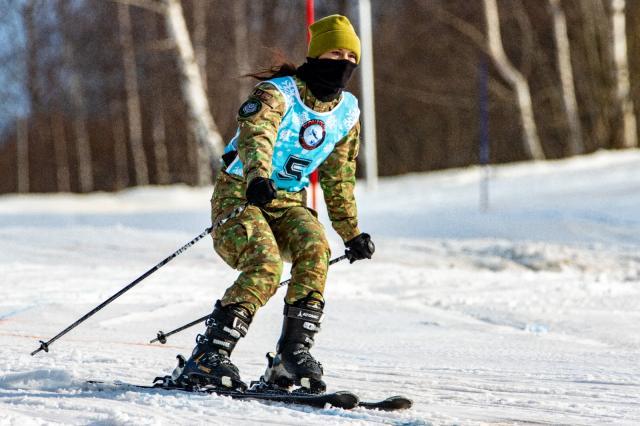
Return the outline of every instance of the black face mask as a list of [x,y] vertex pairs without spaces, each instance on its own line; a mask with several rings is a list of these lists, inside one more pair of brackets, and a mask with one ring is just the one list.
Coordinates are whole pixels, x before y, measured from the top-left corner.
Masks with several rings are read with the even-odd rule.
[[307,58],[307,62],[300,66],[297,70],[296,75],[301,79],[306,82],[313,95],[323,102],[331,101],[338,98],[350,79],[353,72],[358,65],[348,60],[319,59],[315,58]]

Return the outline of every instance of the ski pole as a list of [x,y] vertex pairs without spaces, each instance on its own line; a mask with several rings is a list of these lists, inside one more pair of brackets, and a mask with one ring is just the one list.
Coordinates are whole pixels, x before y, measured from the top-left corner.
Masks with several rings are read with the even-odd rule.
[[[151,340],[150,343],[161,342],[159,343],[165,344],[168,337],[179,332],[198,324],[206,320],[210,316],[208,314],[191,322],[173,330],[167,333],[160,331],[157,333],[157,337]],[[346,254],[329,261],[329,265],[332,265],[343,260],[348,258]],[[291,279],[288,279],[279,283],[279,287],[287,285],[291,282]]]
[[126,292],[165,265],[192,246],[198,241],[229,220],[241,214],[248,205],[245,204],[238,207],[210,227],[207,228],[201,233],[189,242],[173,253],[116,293],[79,319],[68,327],[46,342],[40,340],[40,347],[36,350],[30,353],[33,356],[41,351],[49,352],[49,346],[63,336],[89,318]]

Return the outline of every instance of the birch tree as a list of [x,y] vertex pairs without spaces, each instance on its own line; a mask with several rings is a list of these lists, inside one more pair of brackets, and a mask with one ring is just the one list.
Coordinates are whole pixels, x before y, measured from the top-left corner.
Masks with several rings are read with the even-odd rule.
[[484,10],[489,52],[498,70],[506,80],[510,83],[516,94],[522,124],[524,132],[524,147],[525,151],[529,157],[535,160],[541,160],[545,158],[539,138],[535,121],[530,91],[528,83],[524,76],[513,66],[503,49],[500,27],[498,6],[495,0],[484,0]]
[[[197,1],[192,4],[193,12],[193,45],[195,58],[200,72],[203,89],[206,94],[208,84],[207,79],[206,67],[207,63],[207,12],[211,4],[203,1]],[[189,157],[192,161],[195,167],[197,180],[196,184],[201,185],[205,185],[211,182],[210,167],[206,152],[201,144],[192,142],[195,140],[195,134],[190,134],[188,138],[189,146],[192,150]]]
[[156,2],[148,0],[113,0],[119,3],[140,7],[162,15],[164,19],[168,37],[176,52],[176,60],[181,77],[180,85],[189,114],[189,127],[195,136],[198,147],[199,165],[200,163],[198,182],[202,184],[210,184],[212,179],[212,173],[217,171],[220,166],[217,160],[221,157],[224,149],[224,143],[217,126],[213,118],[207,97],[202,75],[195,57],[194,48],[189,34],[180,0],[160,0]]
[[38,82],[37,56],[39,47],[38,44],[38,38],[36,33],[35,12],[36,7],[34,0],[30,0],[24,4],[22,11],[22,17],[25,33],[25,44],[24,62],[26,74],[25,79],[27,93],[28,93],[31,111],[36,112],[40,110],[42,105],[41,98],[42,98],[40,86]]
[[[247,20],[249,15],[247,12],[247,3],[243,1],[237,0],[233,3],[235,57],[238,75],[249,73],[249,50],[248,35]],[[249,88],[248,84],[245,79],[240,79],[238,91],[238,103],[240,104],[246,100],[247,92]]]
[[563,102],[567,116],[569,131],[569,138],[568,151],[569,155],[576,155],[584,153],[584,144],[582,140],[582,131],[576,97],[575,88],[571,58],[571,52],[566,21],[566,17],[559,0],[549,0],[549,3],[553,21],[554,35],[556,47],[557,65],[561,81]]
[[[207,18],[207,12],[210,6],[210,3],[202,1],[195,1],[193,4],[193,20],[194,24],[193,35],[193,40],[194,52],[202,78],[203,87],[206,91],[208,86],[207,81],[206,67],[207,63]],[[232,3],[236,4],[237,0]]]
[[87,118],[87,113],[84,90],[81,79],[77,69],[73,45],[71,39],[70,28],[68,24],[69,18],[69,14],[67,9],[68,3],[63,1],[59,1],[57,10],[62,38],[63,44],[63,56],[65,65],[69,75],[69,93],[72,106],[73,119],[72,123],[74,132],[76,153],[77,159],[79,188],[80,192],[91,192],[94,188],[92,157],[89,135],[86,122]]
[[20,193],[28,193],[30,188],[29,179],[29,174],[30,170],[29,165],[28,138],[28,127],[27,120],[23,118],[19,118],[16,122],[16,139],[17,169],[18,173],[17,178],[17,191]]
[[[151,107],[152,115],[152,135],[156,181],[160,185],[170,184],[170,179],[169,162],[166,141],[165,117],[162,87],[160,83],[160,79],[157,73],[154,73],[149,79],[153,93],[158,97],[158,101],[152,103]],[[154,45],[158,40],[157,15],[153,14],[147,14],[146,19],[146,25],[149,37]],[[155,54],[149,60],[152,69],[158,69],[158,62]]]
[[64,123],[62,115],[59,113],[54,113],[51,118],[51,128],[52,140],[54,147],[54,151],[56,167],[56,188],[58,192],[71,192],[70,181],[69,164],[67,146],[67,141],[64,128]]
[[616,80],[616,93],[619,106],[622,112],[623,124],[623,145],[625,148],[638,147],[636,117],[634,111],[634,105],[630,95],[630,83],[628,61],[625,8],[626,10],[626,0],[611,0],[612,16],[612,38]]
[[127,101],[129,143],[130,144],[134,165],[134,169],[137,185],[148,185],[149,183],[147,160],[143,144],[142,125],[140,101],[137,77],[137,69],[134,46],[129,8],[128,4],[118,3],[119,36],[122,49],[125,86]]
[[130,183],[130,178],[128,168],[128,162],[126,134],[122,112],[118,102],[112,101],[110,104],[110,115],[112,127],[112,137],[114,153],[115,188],[118,189],[126,188]]
[[580,77],[575,80],[582,93],[581,107],[589,121],[589,131],[583,134],[584,138],[590,149],[610,146],[617,137],[615,129],[617,125],[615,118],[619,115],[615,110],[616,105],[615,98],[616,87],[615,74],[611,68],[614,63],[611,40],[611,20],[609,15],[601,1],[581,1],[576,4],[579,12],[581,26],[579,35],[574,41],[579,48],[580,66],[573,71]]
[[[35,2],[32,0],[25,3],[22,12],[22,20],[24,24],[25,34],[25,43],[24,62],[26,73],[25,88],[29,96],[29,100],[32,113],[41,109],[41,98],[37,75],[37,61],[38,45],[35,22]],[[29,147],[29,136],[27,119],[23,118],[16,118],[16,156],[17,178],[17,192],[22,193],[28,193],[30,186]]]
[[206,167],[200,167],[198,180],[200,184],[207,184],[211,183],[212,172],[220,169],[217,160],[221,156],[224,148],[223,140],[213,119],[204,87],[202,77],[194,53],[193,47],[185,21],[182,7],[179,0],[162,0],[165,10],[165,16],[168,35],[174,40],[177,52],[178,64],[182,77],[181,88],[187,104],[192,128],[199,147],[199,162],[206,163]]

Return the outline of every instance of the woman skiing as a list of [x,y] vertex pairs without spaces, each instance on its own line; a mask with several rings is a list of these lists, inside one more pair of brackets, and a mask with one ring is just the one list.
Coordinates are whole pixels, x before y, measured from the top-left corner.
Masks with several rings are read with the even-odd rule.
[[284,260],[292,263],[290,284],[286,295],[282,331],[275,354],[264,377],[267,383],[278,387],[301,386],[310,392],[324,392],[322,365],[308,353],[320,328],[324,305],[323,293],[330,259],[330,250],[323,227],[318,220],[315,212],[306,206],[308,177],[315,168],[319,170],[320,182],[333,227],[345,243],[350,262],[371,257],[375,249],[369,235],[359,231],[354,191],[360,127],[357,99],[344,89],[360,59],[360,42],[349,20],[344,16],[330,15],[309,26],[311,36],[306,63],[299,67],[285,64],[272,70],[271,74],[252,75],[261,81],[238,110],[238,130],[225,149],[223,171],[218,175],[212,200],[212,220],[215,224],[235,210],[240,213],[215,229],[213,233],[214,248],[225,262],[242,273],[216,304],[206,323],[206,332],[197,336],[195,348],[177,381],[182,386],[209,385],[245,390],[237,368],[229,358],[239,339],[246,335],[254,314],[278,289]]

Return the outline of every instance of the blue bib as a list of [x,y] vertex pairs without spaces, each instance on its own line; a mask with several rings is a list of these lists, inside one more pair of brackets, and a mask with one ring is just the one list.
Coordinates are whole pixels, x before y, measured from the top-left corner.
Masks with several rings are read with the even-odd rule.
[[[330,155],[336,144],[346,136],[358,120],[360,113],[357,100],[351,93],[344,91],[340,102],[330,111],[324,113],[315,111],[305,105],[301,99],[293,77],[281,77],[262,82],[271,84],[283,94],[286,104],[286,109],[278,130],[272,160],[273,171],[271,177],[275,181],[277,188],[293,192],[302,191],[309,183],[308,176]],[[226,169],[227,173],[243,176],[243,165],[238,155]],[[239,129],[226,147],[225,152],[237,151]]]

